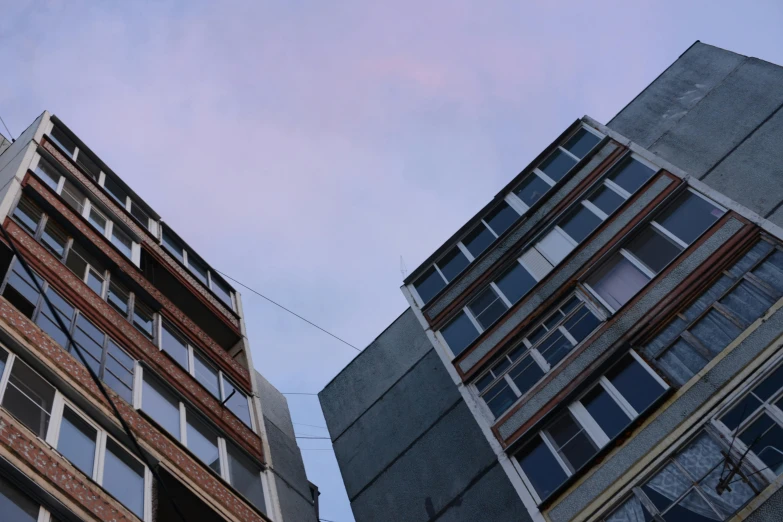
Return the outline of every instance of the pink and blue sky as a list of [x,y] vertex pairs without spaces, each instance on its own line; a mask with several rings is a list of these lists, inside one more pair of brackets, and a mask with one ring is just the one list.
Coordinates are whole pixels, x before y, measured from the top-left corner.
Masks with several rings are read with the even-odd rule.
[[[124,2],[3,0],[0,21],[0,114],[16,136],[45,108],[58,115],[211,264],[363,348],[407,307],[401,292],[400,255],[411,270],[420,263],[577,117],[587,114],[605,123],[696,40],[783,64],[783,5],[778,2],[668,1],[646,2],[441,1],[225,2]],[[245,310],[256,367],[283,392],[317,392],[356,355],[354,351],[244,291]],[[327,440],[300,440],[310,479],[321,487],[321,517],[337,522],[353,520],[334,456]],[[324,422],[315,396],[288,397],[298,433],[325,436]]]

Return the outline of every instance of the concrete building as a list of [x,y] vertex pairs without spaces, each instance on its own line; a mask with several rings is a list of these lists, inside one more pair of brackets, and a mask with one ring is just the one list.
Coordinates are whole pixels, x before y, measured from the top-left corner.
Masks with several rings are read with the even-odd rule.
[[783,68],[697,42],[606,125],[585,116],[576,121],[406,279],[401,289],[411,306],[319,393],[356,521],[638,521],[783,520],[783,242]]
[[[0,141],[0,282],[0,519],[4,522],[147,521],[317,522],[317,488],[308,482],[284,397],[254,370],[240,295],[143,200],[58,118],[44,111],[14,142]],[[108,390],[108,400],[99,389],[99,382]]]

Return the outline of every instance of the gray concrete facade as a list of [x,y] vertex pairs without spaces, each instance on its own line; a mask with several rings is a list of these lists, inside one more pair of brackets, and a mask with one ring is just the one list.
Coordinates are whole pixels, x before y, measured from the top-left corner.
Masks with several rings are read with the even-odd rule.
[[482,520],[487,512],[493,513],[492,521],[528,521],[528,514],[508,478],[498,465],[497,458],[415,317],[409,308],[351,364],[326,386],[319,396],[355,516],[358,521],[389,521]]

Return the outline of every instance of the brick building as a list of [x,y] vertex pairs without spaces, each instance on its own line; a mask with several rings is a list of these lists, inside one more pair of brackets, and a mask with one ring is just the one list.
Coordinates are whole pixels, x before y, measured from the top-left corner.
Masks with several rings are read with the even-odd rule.
[[783,255],[783,68],[697,42],[606,125],[585,116],[568,127],[492,200],[407,277],[401,289],[411,306],[319,393],[356,521],[639,521],[783,520]]
[[[0,518],[5,522],[110,521],[177,522],[176,505],[188,521],[317,521],[317,489],[307,480],[284,397],[254,370],[239,294],[150,207],[59,119],[45,111],[14,142],[0,141],[0,219],[5,232],[0,241]],[[79,351],[104,385],[141,449],[140,455],[80,358]],[[71,343],[56,316],[74,339]],[[21,259],[35,272],[31,278]]]

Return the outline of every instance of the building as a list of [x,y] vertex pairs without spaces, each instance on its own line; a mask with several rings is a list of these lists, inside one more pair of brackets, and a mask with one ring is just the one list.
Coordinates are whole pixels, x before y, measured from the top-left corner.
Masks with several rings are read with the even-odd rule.
[[411,306],[319,393],[356,521],[636,521],[783,520],[783,349],[783,68],[697,42],[606,125],[587,117],[577,120],[403,282],[402,291]]
[[[145,521],[317,522],[317,488],[308,482],[284,397],[254,370],[240,295],[151,208],[58,118],[44,111],[13,143],[3,139],[0,145],[0,211],[3,230],[0,247],[0,517],[5,522]],[[114,404],[130,431],[126,431],[110,404]],[[101,393],[98,383],[104,383],[110,400]]]

